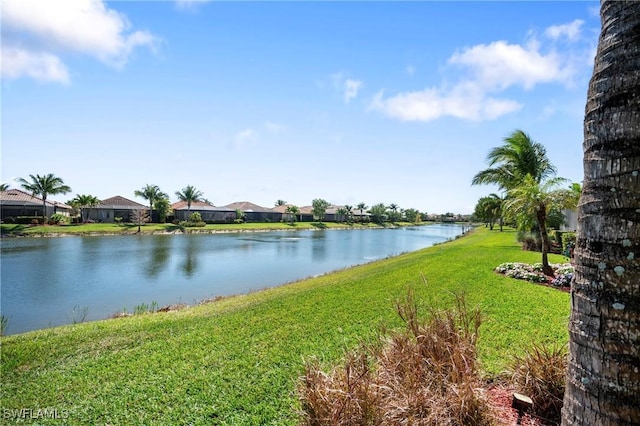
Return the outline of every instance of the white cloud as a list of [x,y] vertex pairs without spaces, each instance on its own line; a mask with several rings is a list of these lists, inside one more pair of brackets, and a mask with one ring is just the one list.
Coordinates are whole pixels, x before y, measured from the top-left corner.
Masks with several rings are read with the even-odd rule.
[[389,116],[404,121],[422,121],[426,122],[436,120],[446,116],[451,116],[456,118],[474,121],[491,120],[520,109],[522,105],[512,100],[489,97],[467,85],[461,85],[448,92],[439,88],[428,88],[420,91],[406,92],[384,99],[383,92],[378,92],[371,103],[370,108],[382,111]]
[[497,41],[487,45],[483,44],[468,48],[454,54],[449,60],[449,64],[464,65],[472,75],[473,80],[478,82],[488,89],[503,89],[515,85],[521,85],[526,89],[531,89],[538,83],[561,82],[567,82],[572,72],[567,68],[560,55],[553,51],[546,54],[541,53],[536,42],[531,42],[525,47],[508,43],[504,41]]
[[[347,104],[353,99],[357,97],[360,90],[364,85],[362,81],[350,78],[343,72],[337,72],[330,76],[331,83],[335,91],[337,91],[342,97],[343,101]],[[319,88],[323,87],[317,84]]]
[[0,53],[2,66],[1,73],[2,77],[11,79],[23,76],[27,76],[41,82],[56,82],[64,84],[69,84],[69,75],[67,69],[58,57],[47,53],[37,52],[32,52],[22,49],[2,46]]
[[[155,50],[159,40],[148,31],[131,31],[131,25],[125,15],[109,8],[100,0],[49,1],[33,0],[3,0],[2,6],[3,45],[10,50],[23,52],[26,57],[57,58],[59,68],[65,68],[58,56],[66,52],[75,52],[91,56],[113,67],[120,68],[124,66],[136,47],[148,47]],[[39,61],[31,61],[32,68],[19,68],[23,71],[14,77],[31,76],[37,72]],[[12,58],[18,60],[19,56],[13,55],[8,64],[3,61],[3,67],[17,69],[19,65],[11,62]]]
[[574,41],[580,38],[581,32],[581,28],[585,21],[577,19],[570,23],[558,25],[554,25],[549,27],[545,30],[544,35],[552,39],[556,40],[562,37],[566,37],[570,41]]
[[349,103],[351,99],[356,98],[360,89],[362,88],[363,84],[361,81],[352,79],[347,79],[343,85],[344,92],[343,97],[345,103]]
[[[582,71],[591,71],[586,58],[592,49],[581,46],[559,52],[552,46],[542,44],[532,32],[524,44],[511,44],[505,41],[500,41],[468,47],[456,52],[448,59],[446,73],[452,84],[440,84],[420,90],[402,92],[385,97],[382,91],[378,92],[370,103],[369,109],[381,111],[390,117],[405,121],[431,121],[447,116],[474,121],[491,120],[519,110],[524,106],[519,102],[499,95],[503,92],[516,87],[531,90],[541,84],[557,83],[572,88],[574,78]],[[576,20],[568,24],[549,27],[545,33],[549,38],[557,39],[561,37],[577,41],[580,37],[583,21]]]

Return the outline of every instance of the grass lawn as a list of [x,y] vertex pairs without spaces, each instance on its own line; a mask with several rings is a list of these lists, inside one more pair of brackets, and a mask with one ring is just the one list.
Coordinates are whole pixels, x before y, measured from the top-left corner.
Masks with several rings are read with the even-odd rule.
[[[194,227],[184,228],[171,224],[146,224],[141,226],[141,233],[184,232],[188,233],[197,232],[231,232],[254,231],[283,230],[294,230],[344,228],[354,229],[367,228],[379,228],[380,225],[369,223],[356,223],[352,224],[328,222],[299,222],[292,224],[275,222],[273,223],[208,224],[204,227]],[[0,224],[0,232],[4,235],[26,236],[59,235],[63,234],[78,235],[124,234],[137,232],[138,226],[134,224],[94,223],[93,224],[55,225],[38,226],[10,224]],[[410,226],[415,224],[402,222],[392,225],[388,224],[385,226]]]
[[[492,271],[498,264],[509,261],[539,262],[540,254],[521,251],[513,231],[500,232],[479,228],[468,236],[437,246],[268,290],[235,297],[173,313],[153,314],[66,326],[2,338],[1,370],[2,374],[2,409],[55,408],[64,413],[71,424],[195,424],[296,425],[298,404],[295,389],[305,359],[317,356],[326,367],[339,363],[345,349],[354,348],[360,339],[369,340],[382,325],[396,328],[400,323],[393,309],[394,300],[404,297],[408,285],[414,286],[419,299],[445,307],[452,302],[451,292],[465,291],[469,302],[482,308],[485,316],[479,343],[483,371],[491,377],[504,369],[511,355],[519,353],[532,342],[566,344],[570,296],[557,290],[505,277]],[[551,262],[561,262],[563,257],[552,255]]]

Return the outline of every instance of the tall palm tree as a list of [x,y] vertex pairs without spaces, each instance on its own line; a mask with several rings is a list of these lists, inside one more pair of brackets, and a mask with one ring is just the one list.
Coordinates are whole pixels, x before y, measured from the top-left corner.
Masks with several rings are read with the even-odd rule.
[[356,207],[360,212],[360,220],[362,223],[363,219],[363,213],[368,207],[364,202],[360,202]]
[[188,217],[189,215],[192,202],[197,202],[202,201],[203,193],[195,188],[194,186],[188,185],[180,191],[176,191],[176,195],[179,199],[179,200],[187,203],[188,211]]
[[65,185],[63,179],[50,173],[46,175],[29,175],[31,180],[29,182],[23,178],[19,178],[18,181],[25,190],[31,192],[32,196],[39,195],[43,202],[43,222],[46,223],[46,201],[48,195],[65,194],[72,191],[68,185]]
[[530,175],[536,183],[540,183],[556,174],[556,168],[552,165],[547,157],[544,146],[532,140],[530,136],[521,130],[515,130],[508,137],[504,138],[504,145],[493,148],[486,157],[490,167],[476,174],[472,181],[472,185],[485,184],[497,184],[502,190],[506,191],[513,188],[523,181],[526,175]]
[[601,4],[602,29],[595,58],[594,72],[589,86],[584,124],[584,176],[582,193],[579,204],[574,277],[572,284],[571,313],[569,324],[569,360],[562,418],[562,425],[623,425],[640,424],[640,349],[640,261],[640,181],[638,170],[640,162],[640,74],[637,69],[640,58],[640,2],[603,0]]
[[394,222],[398,220],[398,214],[397,216],[399,206],[397,204],[393,203],[391,203],[388,207],[391,213],[390,216],[390,220]]
[[353,219],[353,206],[349,205],[345,205],[344,208],[346,212],[348,220],[351,223]]
[[167,194],[161,191],[157,185],[146,184],[141,190],[134,191],[134,195],[145,199],[149,202],[150,211],[149,212],[149,220],[151,221],[154,205],[156,201],[162,198],[169,198]]
[[88,217],[85,217],[84,213],[86,209],[94,207],[100,203],[100,200],[96,197],[92,195],[78,195],[71,201],[80,209],[81,217],[83,223],[87,221]]
[[286,205],[287,202],[281,199],[279,199],[274,203],[275,207],[282,206]]
[[504,205],[504,210],[509,217],[517,222],[522,220],[529,222],[533,216],[539,231],[542,244],[542,258],[543,272],[549,276],[555,275],[548,261],[548,254],[550,251],[550,242],[546,227],[547,216],[550,210],[555,207],[559,208],[562,207],[563,200],[567,198],[563,191],[555,190],[558,185],[565,180],[562,178],[547,179],[544,183],[538,183],[531,175],[526,175],[522,183],[515,187],[509,190],[507,200]]

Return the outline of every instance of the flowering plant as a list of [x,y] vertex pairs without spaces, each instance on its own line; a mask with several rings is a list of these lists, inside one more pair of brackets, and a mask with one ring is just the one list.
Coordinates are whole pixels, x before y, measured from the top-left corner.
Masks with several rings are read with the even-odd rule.
[[537,263],[532,265],[530,264],[515,262],[509,262],[498,265],[495,270],[497,272],[509,277],[537,283],[550,283],[556,287],[569,287],[573,276],[574,270],[570,263],[560,264],[550,264],[555,273],[555,278],[547,277],[542,271],[542,263]]

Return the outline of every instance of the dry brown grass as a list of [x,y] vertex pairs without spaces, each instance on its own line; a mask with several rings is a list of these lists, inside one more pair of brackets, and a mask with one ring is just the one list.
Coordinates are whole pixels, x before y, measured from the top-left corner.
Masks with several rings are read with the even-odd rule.
[[330,374],[323,373],[317,362],[308,363],[299,390],[303,410],[301,423],[305,425],[472,425],[488,425],[492,423],[491,411],[481,389],[482,385],[478,371],[476,344],[481,318],[480,310],[467,308],[464,296],[456,296],[456,307],[445,312],[429,308],[427,321],[419,321],[418,307],[411,289],[405,301],[397,304],[396,309],[406,326],[404,331],[383,334],[376,345],[362,346],[359,350],[347,355],[344,368],[335,368]]
[[528,395],[533,400],[533,414],[541,418],[547,424],[560,424],[561,414],[565,384],[565,379],[567,364],[567,347],[553,346],[549,347],[535,344],[522,356],[515,356],[511,366],[511,380],[518,392]]

